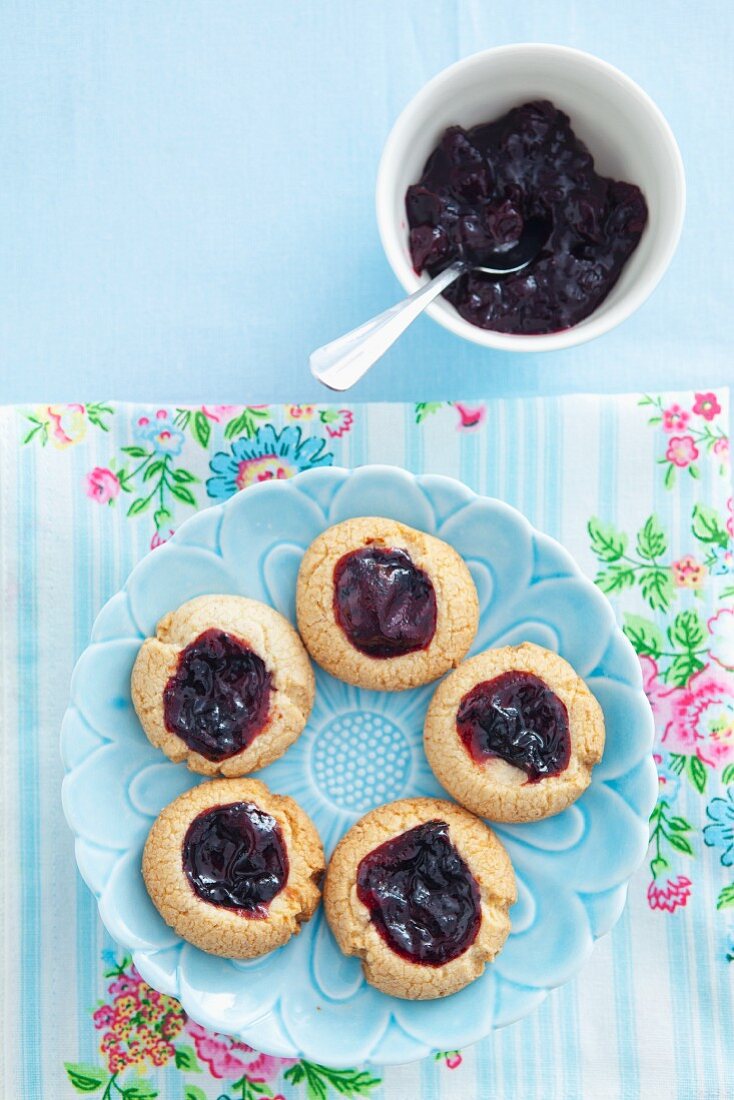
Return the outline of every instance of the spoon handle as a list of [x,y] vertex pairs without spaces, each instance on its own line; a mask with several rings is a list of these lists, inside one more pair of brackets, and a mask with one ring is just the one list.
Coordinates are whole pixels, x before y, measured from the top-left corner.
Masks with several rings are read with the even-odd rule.
[[308,360],[312,374],[326,386],[333,390],[344,391],[354,385],[387,350],[428,305],[435,298],[462,273],[466,270],[465,262],[459,261],[450,266],[407,298],[357,328],[314,351]]

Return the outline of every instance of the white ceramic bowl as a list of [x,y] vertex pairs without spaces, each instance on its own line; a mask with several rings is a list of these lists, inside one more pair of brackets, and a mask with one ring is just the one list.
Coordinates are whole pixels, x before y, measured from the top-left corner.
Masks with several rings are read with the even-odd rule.
[[650,219],[641,240],[609,295],[590,316],[570,329],[547,335],[512,335],[480,329],[462,318],[449,302],[440,297],[426,311],[448,330],[486,347],[512,351],[546,351],[577,345],[603,334],[630,316],[648,297],[669,265],[680,235],[685,207],[685,179],[681,156],[671,129],[657,106],[641,88],[615,67],[587,53],[557,45],[519,44],[491,49],[471,56],[442,71],[417,94],[399,116],[387,140],[379,166],[376,200],[380,236],[389,262],[406,291],[413,292],[428,277],[416,275],[411,264],[404,199],[408,186],[420,178],[426,160],[445,128],[456,123],[467,128],[497,117],[516,105],[537,98],[547,98],[570,116],[575,133],[587,144],[599,173],[637,184],[646,196]]

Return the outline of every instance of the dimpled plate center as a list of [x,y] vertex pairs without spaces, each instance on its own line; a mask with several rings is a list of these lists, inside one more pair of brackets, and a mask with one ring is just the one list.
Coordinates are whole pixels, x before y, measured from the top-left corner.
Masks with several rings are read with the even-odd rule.
[[406,791],[412,763],[411,747],[402,729],[383,713],[354,711],[340,714],[330,719],[315,735],[311,757],[311,766],[315,785],[324,799],[342,810],[355,813],[363,813],[382,803],[401,797]]

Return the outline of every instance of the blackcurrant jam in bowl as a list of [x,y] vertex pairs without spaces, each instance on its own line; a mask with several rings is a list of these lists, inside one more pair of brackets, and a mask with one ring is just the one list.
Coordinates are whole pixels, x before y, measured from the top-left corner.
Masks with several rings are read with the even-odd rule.
[[510,247],[522,231],[523,219],[547,217],[549,236],[538,257],[525,272],[492,280],[486,276],[463,276],[426,310],[447,329],[486,347],[514,351],[547,351],[579,344],[605,333],[630,316],[648,297],[669,265],[679,239],[685,207],[685,180],[680,153],[667,121],[648,95],[628,77],[601,59],[571,48],[542,44],[502,46],[468,57],[440,73],[417,94],[398,118],[384,148],[377,180],[377,218],[387,259],[408,293],[456,259],[490,265],[492,248]]

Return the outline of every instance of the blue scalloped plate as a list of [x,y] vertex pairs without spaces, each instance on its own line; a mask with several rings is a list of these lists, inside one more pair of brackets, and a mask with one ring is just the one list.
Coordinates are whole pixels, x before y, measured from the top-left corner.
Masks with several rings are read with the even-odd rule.
[[[616,625],[610,606],[557,543],[532,528],[519,512],[445,477],[411,475],[396,468],[373,466],[352,471],[330,468],[307,471],[291,480],[259,484],[191,518],[168,544],[146,557],[98,616],[90,643],[76,666],[62,736],[64,810],[75,835],[78,869],[96,896],[105,925],[153,987],[179,998],[188,1014],[204,1025],[236,1036],[263,1051],[336,1065],[404,1063],[440,1049],[464,1046],[527,1014],[554,988],[574,976],[598,937],[609,931],[622,912],[628,880],[644,856],[656,790],[652,719],[635,654]],[[140,870],[142,848],[150,825],[162,807],[200,778],[166,760],[145,739],[130,701],[129,681],[136,650],[163,614],[200,593],[237,593],[268,602],[294,622],[296,574],[304,549],[325,527],[352,516],[385,515],[439,536],[454,546],[470,566],[480,597],[481,621],[472,652],[527,639],[557,651],[582,674],[604,709],[607,731],[606,752],[585,795],[564,813],[540,823],[497,828],[515,865],[520,896],[512,911],[512,932],[502,953],[478,981],[444,1001],[410,1002],[388,997],[365,984],[358,960],[340,955],[321,912],[281,950],[247,964],[210,956],[185,943],[163,922],[147,896]],[[295,796],[318,826],[328,853],[357,816],[379,803],[410,795],[446,796],[427,766],[422,749],[422,723],[433,686],[402,693],[377,693],[351,687],[317,670],[317,701],[308,728],[286,755],[259,774],[276,791]]]

